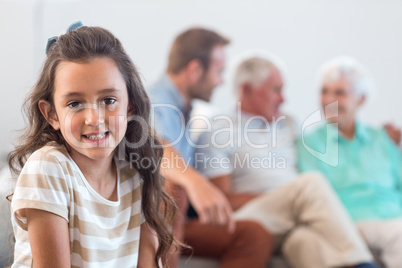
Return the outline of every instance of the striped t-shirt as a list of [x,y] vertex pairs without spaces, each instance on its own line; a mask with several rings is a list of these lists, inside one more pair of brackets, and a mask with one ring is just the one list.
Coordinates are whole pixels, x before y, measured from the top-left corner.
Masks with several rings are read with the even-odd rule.
[[78,167],[63,147],[59,146],[45,146],[31,155],[21,171],[12,200],[12,221],[16,240],[13,267],[33,267],[32,254],[28,237],[26,218],[22,217],[16,212],[21,209],[31,208],[47,211],[63,217],[68,222],[70,238],[71,267],[137,267],[140,232],[140,226],[142,222],[141,211],[141,180],[139,174],[127,161],[115,159],[117,174],[117,185],[118,201],[111,201],[104,198],[91,187]]

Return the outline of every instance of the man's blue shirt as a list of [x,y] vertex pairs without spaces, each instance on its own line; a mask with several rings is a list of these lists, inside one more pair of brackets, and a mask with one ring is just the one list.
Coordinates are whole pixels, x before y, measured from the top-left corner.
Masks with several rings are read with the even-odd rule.
[[159,137],[164,139],[168,142],[173,145],[176,150],[181,154],[185,161],[193,165],[194,146],[192,146],[189,132],[187,125],[191,111],[191,107],[185,107],[185,100],[184,98],[168,75],[164,74],[155,84],[153,84],[148,91],[152,105],[152,113],[153,117],[152,121]]

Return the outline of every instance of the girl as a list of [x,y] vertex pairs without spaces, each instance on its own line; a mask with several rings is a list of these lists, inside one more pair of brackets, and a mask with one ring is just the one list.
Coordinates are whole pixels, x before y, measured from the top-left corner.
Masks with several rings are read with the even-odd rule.
[[20,144],[9,156],[9,164],[13,172],[20,174],[12,200],[13,225],[16,241],[13,267],[82,267],[138,267],[155,267],[159,267],[160,262],[165,263],[173,238],[167,222],[167,208],[173,207],[172,201],[163,191],[163,182],[158,172],[162,151],[148,124],[150,105],[137,71],[118,39],[105,29],[85,26],[71,29],[65,34],[49,40],[46,59],[38,81],[25,103],[25,111],[29,120],[29,124]]

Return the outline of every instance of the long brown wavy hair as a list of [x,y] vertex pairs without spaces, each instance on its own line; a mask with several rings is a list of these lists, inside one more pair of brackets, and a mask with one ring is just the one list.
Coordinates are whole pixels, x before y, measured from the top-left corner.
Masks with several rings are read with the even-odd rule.
[[[8,161],[11,171],[18,176],[28,157],[34,152],[52,141],[69,148],[60,131],[56,131],[41,114],[38,104],[40,100],[46,100],[54,107],[53,95],[56,70],[59,63],[63,61],[76,62],[85,62],[98,57],[108,57],[115,62],[125,81],[128,93],[128,107],[130,111],[134,111],[134,116],[144,119],[129,121],[124,140],[115,151],[129,162],[130,156],[134,154],[150,160],[146,168],[139,166],[138,161],[132,161],[132,165],[137,169],[143,179],[142,194],[142,212],[149,226],[156,232],[159,242],[155,258],[155,263],[159,268],[159,258],[166,266],[169,249],[174,242],[174,238],[171,229],[171,223],[176,209],[173,200],[163,191],[164,179],[159,173],[159,167],[163,153],[162,147],[157,139],[149,123],[150,117],[150,101],[145,91],[138,72],[135,66],[125,51],[120,42],[111,32],[99,27],[87,27],[83,26],[58,37],[56,42],[51,46],[47,53],[47,57],[42,68],[39,78],[32,91],[27,97],[23,107],[29,123],[19,141],[19,145],[8,155]],[[145,141],[139,146],[129,146],[126,144],[133,144],[141,140]]]

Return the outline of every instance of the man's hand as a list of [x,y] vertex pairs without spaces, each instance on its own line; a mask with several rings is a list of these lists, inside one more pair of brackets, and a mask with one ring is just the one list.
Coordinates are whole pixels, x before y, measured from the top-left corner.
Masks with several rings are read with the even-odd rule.
[[[169,161],[169,165],[165,165],[161,170],[161,174],[168,180],[184,189],[190,201],[197,213],[201,222],[222,225],[228,225],[228,231],[233,232],[235,228],[235,223],[232,214],[232,209],[227,199],[223,193],[206,178],[193,168],[186,165],[180,154],[171,146],[164,146],[164,161]],[[162,140],[163,144],[167,142]]]
[[399,145],[401,141],[401,130],[394,126],[393,124],[388,123],[384,125],[384,127],[387,133],[390,138],[395,144],[399,146]]
[[235,228],[235,223],[232,214],[233,213],[230,205],[227,199],[221,191],[215,186],[207,180],[201,176],[192,176],[185,185],[185,189],[187,193],[189,199],[194,208],[198,214],[199,218],[202,223],[208,223],[220,225],[228,225],[229,232],[233,232]]
[[232,209],[236,211],[238,209],[259,195],[260,194],[250,193],[234,193],[231,188],[232,182],[231,183],[232,178],[231,174],[226,174],[220,176],[214,177],[210,179],[211,183],[213,184],[224,193],[227,198],[229,203],[230,203]]

